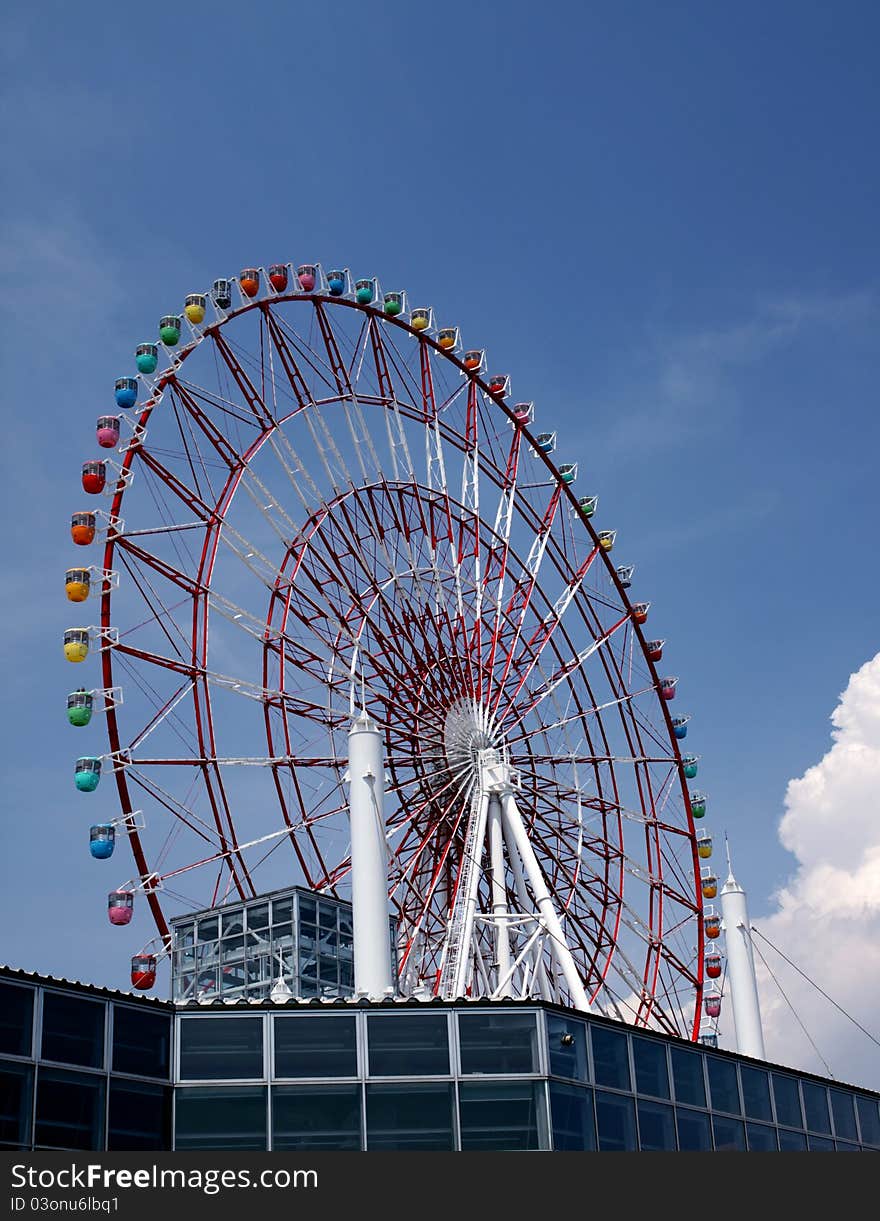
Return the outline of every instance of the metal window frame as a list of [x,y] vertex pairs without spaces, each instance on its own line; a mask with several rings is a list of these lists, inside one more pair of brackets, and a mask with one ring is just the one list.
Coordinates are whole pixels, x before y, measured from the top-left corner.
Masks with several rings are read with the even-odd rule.
[[[175,1036],[173,1042],[173,1074],[171,1084],[175,1087],[180,1086],[230,1084],[268,1084],[267,1039],[266,1027],[269,1014],[265,1009],[249,1013],[239,1010],[229,1013],[206,1012],[201,1014],[193,1012],[174,1014]],[[262,1076],[257,1077],[211,1078],[181,1078],[180,1065],[182,1047],[181,1028],[179,1024],[190,1020],[194,1021],[227,1020],[232,1018],[247,1019],[261,1022]]]

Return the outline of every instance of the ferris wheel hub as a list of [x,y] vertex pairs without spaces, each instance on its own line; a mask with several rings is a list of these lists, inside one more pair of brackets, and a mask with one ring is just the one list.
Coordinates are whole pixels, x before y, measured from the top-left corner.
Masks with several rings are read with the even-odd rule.
[[488,750],[496,750],[501,743],[501,737],[492,724],[487,710],[477,700],[465,699],[451,706],[445,716],[443,734],[446,761],[451,771],[463,779],[475,776],[479,770],[481,757]]

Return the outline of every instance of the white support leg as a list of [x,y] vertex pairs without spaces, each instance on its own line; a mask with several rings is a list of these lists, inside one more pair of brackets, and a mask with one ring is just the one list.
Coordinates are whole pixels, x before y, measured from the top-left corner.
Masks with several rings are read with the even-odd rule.
[[[507,853],[507,858],[514,880],[514,889],[522,914],[534,913],[534,906],[529,895],[522,869],[522,865],[513,838],[504,818],[502,816],[502,826]],[[543,950],[543,940],[530,939],[531,951],[531,974],[527,978],[537,978]],[[554,1001],[558,999],[555,994],[551,994],[549,990],[545,993],[536,993],[531,994],[540,995],[547,1000]],[[523,996],[529,995],[527,985],[522,982],[518,993]],[[523,980],[527,980],[526,969],[524,965],[523,970]],[[525,956],[520,955],[518,961],[526,962]]]
[[507,792],[503,799],[503,814],[505,826],[509,831],[517,852],[522,861],[528,881],[550,937],[551,951],[555,961],[565,980],[572,1006],[583,1011],[590,1009],[584,986],[570,950],[566,942],[560,920],[553,905],[551,896],[521,818],[513,795]]
[[512,965],[507,917],[508,911],[506,890],[501,803],[499,796],[493,793],[489,798],[488,815],[488,833],[491,874],[492,913],[495,918],[495,944],[498,987],[495,995],[505,997],[510,995],[510,979],[512,975]]
[[473,959],[472,941],[476,906],[480,877],[480,864],[485,836],[489,802],[489,795],[483,792],[479,797],[475,823],[468,833],[465,848],[465,860],[462,866],[464,876],[462,881],[466,889],[462,898],[463,914],[452,995],[458,997],[466,995],[467,982]]

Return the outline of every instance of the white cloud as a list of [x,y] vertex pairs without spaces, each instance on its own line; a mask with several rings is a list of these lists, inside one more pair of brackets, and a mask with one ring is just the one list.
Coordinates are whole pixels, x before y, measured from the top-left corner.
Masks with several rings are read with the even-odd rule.
[[[775,896],[776,908],[763,918],[752,910],[752,924],[865,1028],[880,1038],[880,789],[880,653],[853,674],[831,718],[833,744],[821,760],[788,785],[779,833],[782,843],[796,856],[799,866],[787,885]],[[769,965],[818,1050],[818,1054],[760,961],[758,970],[767,1057],[771,1060],[825,1075],[824,1059],[836,1079],[880,1090],[880,1048],[853,1025],[757,935],[754,942]]]

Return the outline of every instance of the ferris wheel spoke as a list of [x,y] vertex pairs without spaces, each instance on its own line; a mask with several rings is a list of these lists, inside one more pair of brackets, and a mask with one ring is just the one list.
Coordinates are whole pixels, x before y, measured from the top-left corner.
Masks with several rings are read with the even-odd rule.
[[[582,582],[597,553],[592,552],[575,575],[571,579],[566,589],[551,609],[542,619],[537,629],[521,649],[507,674],[517,682],[511,693],[505,695],[507,702],[503,712],[497,712],[498,718],[501,722],[514,708],[515,701],[538,666],[543,652],[561,623],[566,610]],[[629,622],[629,612],[626,613],[590,646],[583,650],[554,676],[546,680],[536,698],[529,694],[529,700],[535,699],[535,703],[529,702],[525,709],[525,715],[532,711],[535,704],[552,692],[573,670],[581,666],[593,652],[610,640],[621,626]]]
[[[459,812],[438,855],[435,851],[432,863],[432,871],[423,895],[416,894],[417,903],[415,915],[409,918],[409,939],[402,956],[400,966],[401,972],[405,969],[409,955],[415,942],[434,903],[437,888],[448,867],[455,836],[458,831],[469,805],[469,793],[459,800]],[[417,851],[413,864],[418,862],[436,834],[436,830],[448,817],[459,795],[457,793],[438,817],[433,827],[429,829]]]
[[341,355],[336,335],[331,324],[324,306],[317,298],[313,303],[320,332],[337,390],[340,395],[350,395],[353,390],[348,368]]
[[[482,686],[482,601],[483,585],[482,574],[480,502],[480,451],[478,390],[475,381],[468,384],[464,459],[462,469],[457,554],[460,568],[468,557],[472,573],[471,585],[474,592],[473,622],[466,650],[467,656],[474,659],[479,680]],[[471,685],[473,690],[475,680],[471,672]]]
[[175,821],[185,826],[202,840],[212,845],[216,843],[218,838],[217,828],[198,818],[192,810],[149,777],[141,775],[136,767],[126,769],[127,778],[145,792],[167,811]]
[[[344,624],[332,603],[332,618],[338,629],[337,642],[322,637],[334,657],[341,657],[338,641],[339,635],[350,642],[354,650],[353,656],[362,654],[360,634],[355,634],[351,625]],[[298,617],[305,628],[315,633],[314,614],[318,609],[318,603],[300,586],[297,592],[297,597],[305,602],[312,612],[302,614],[291,606],[292,613]],[[376,651],[367,651],[367,661],[393,686],[398,682],[406,689],[408,685],[403,682],[399,672],[380,662]],[[387,649],[394,653],[409,667],[409,663],[399,649],[397,640],[380,632],[376,624],[364,616],[364,624],[369,623],[372,634],[380,638]],[[307,578],[320,598],[326,598],[326,584],[308,569],[301,569],[301,575]],[[340,573],[327,565],[327,580],[340,579]],[[296,659],[285,649],[283,654],[295,663]],[[414,694],[413,688],[409,687],[410,693]]]
[[[548,725],[540,724],[533,729],[510,737],[511,743],[526,740],[549,729],[558,729],[575,722],[582,721],[588,716],[592,716],[612,708],[621,708],[637,698],[655,690],[654,685],[631,692],[627,692],[620,696],[558,719]],[[512,729],[522,725],[525,717],[524,713],[519,715],[508,725],[508,732]]]
[[221,417],[228,429],[234,424],[238,433],[242,427],[259,434],[260,426],[251,412],[236,399],[225,395],[216,387],[208,387],[182,375],[183,370],[179,367],[168,375],[165,385],[182,392],[191,401],[195,402],[199,413],[204,419],[204,431],[209,440],[213,435],[212,443],[229,453],[229,457],[239,454],[242,447],[239,443],[233,444],[227,435],[212,418],[207,409]]
[[[172,377],[168,382],[166,387],[173,402],[184,410],[192,424],[196,426],[210,445],[223,465],[230,471],[235,470],[241,462],[238,448],[230,443],[224,432],[215,425],[198,401],[199,389],[181,381],[176,377]],[[180,433],[185,446],[186,440],[181,426]]]
[[[421,375],[421,365],[428,347],[420,340],[416,340],[417,361],[412,347],[409,359],[401,351],[396,342],[397,326],[388,327],[384,319],[380,325],[374,317],[375,330],[381,346],[381,359],[386,380],[384,384],[377,365],[377,372],[380,394],[384,394],[389,387],[392,400],[400,404],[411,403],[415,409],[415,418],[424,423],[426,419],[423,400],[423,387]],[[408,343],[413,337],[405,330],[402,334]],[[414,370],[417,363],[420,371]]]
[[179,686],[143,727],[133,738],[125,749],[130,756],[164,720],[173,714],[178,705],[191,691],[194,684],[191,680]]
[[213,343],[217,352],[227,367],[256,423],[262,432],[275,426],[276,422],[270,413],[263,399],[242,367],[231,347],[218,328],[211,328],[206,333]]
[[[135,543],[127,536],[123,535],[116,538],[117,547],[133,560],[147,566],[163,578],[191,596],[201,595],[206,592],[206,587],[195,580],[187,573],[143,547]],[[134,576],[134,572],[130,569],[130,575]]]
[[213,508],[180,479],[142,443],[131,448],[146,468],[156,476],[164,486],[180,500],[206,524],[211,523]]
[[[121,565],[130,575],[141,599],[142,599],[152,618],[126,631],[126,636],[130,635],[145,626],[145,622],[151,622],[158,627],[174,652],[181,661],[185,663],[185,655],[181,644],[188,654],[192,643],[181,627],[177,624],[174,614],[182,605],[192,606],[191,598],[183,599],[170,607],[166,605],[144,573],[136,569],[123,554],[120,558]],[[177,639],[169,628],[169,624],[175,631]],[[118,643],[112,647],[119,648]]]
[[[627,611],[599,637],[595,639],[575,656],[564,664],[536,688],[527,690],[524,707],[517,712],[516,724],[527,716],[574,672],[583,666],[588,659],[611,640],[621,627],[629,622],[630,616]],[[542,621],[542,627],[528,644],[529,655],[528,662],[522,670],[516,665],[513,673],[518,676],[517,684],[508,697],[503,711],[498,713],[498,719],[503,722],[515,709],[515,701],[533,673],[543,651],[560,620],[553,612]],[[533,643],[537,639],[537,646]]]
[[[430,517],[432,554],[436,553],[437,543],[442,536],[448,542],[454,571],[456,607],[458,615],[463,627],[465,618],[461,578],[461,566],[454,551],[454,532],[452,508],[450,502],[439,414],[437,409],[430,350],[427,345],[419,343],[421,378],[421,392],[425,431],[426,481],[428,489],[428,512]],[[435,495],[439,495],[442,502],[441,525],[438,531],[435,510],[436,506]]]
[[488,659],[485,666],[486,682],[484,697],[489,702],[497,651],[500,643],[506,580],[510,555],[510,539],[518,474],[520,449],[523,434],[521,428],[514,426],[494,520],[491,545],[487,549],[486,563],[483,572],[483,591],[480,599],[492,601],[491,592],[495,586],[494,609],[494,625],[490,635]]
[[[286,353],[288,366],[297,370],[296,385],[292,384],[292,390],[299,406],[304,406],[306,402],[314,402],[326,396],[338,396],[339,390],[327,357],[288,318],[281,316],[276,317],[271,309],[266,308],[267,321],[273,322],[272,337],[278,351]],[[317,318],[313,307],[309,312],[309,324],[312,329]]]
[[[205,866],[209,866],[226,859],[229,853],[221,851],[186,865],[159,875],[159,881],[164,883],[171,879]],[[239,845],[239,851],[244,851],[277,840],[282,837],[290,837],[292,833],[290,828],[285,827],[277,831],[269,833],[243,844]]]
[[[501,674],[497,682],[497,693],[493,700],[491,690],[487,701],[494,715],[498,715],[498,708],[513,660],[519,648],[524,627],[534,591],[537,586],[542,562],[561,498],[561,485],[557,485],[554,489],[526,561],[525,570],[517,580],[504,613],[504,618],[514,618],[515,624],[512,638],[506,646],[506,653]],[[495,632],[500,631],[500,619],[496,614]]]
[[[383,584],[372,590],[373,602],[380,600],[392,632],[390,636],[380,628],[377,620],[368,606],[364,607],[364,622],[368,623],[371,631],[384,646],[399,657],[407,669],[412,663],[401,653],[397,640],[398,634],[409,642],[416,656],[422,645],[413,638],[410,629],[425,614],[425,607],[419,611],[414,607],[400,615],[389,600]],[[359,591],[348,576],[343,561],[343,553],[328,545],[326,557],[319,549],[313,549],[313,554],[323,570],[323,577],[314,576],[308,569],[301,570],[314,587],[316,594],[326,601],[328,583],[342,581],[348,590],[353,606],[363,606],[363,592]],[[355,538],[353,526],[347,513],[343,513],[343,518],[349,526],[350,541],[346,555],[353,557],[363,576],[375,582],[361,555],[360,541]],[[334,605],[332,617],[339,622],[339,614]],[[351,637],[351,629],[345,633]]]

